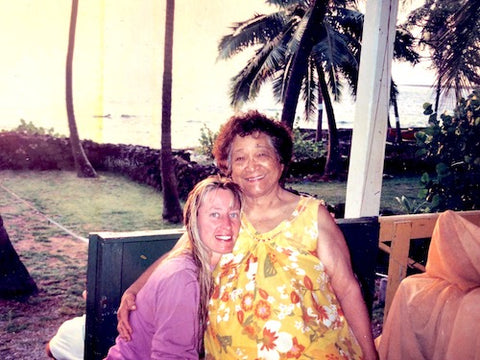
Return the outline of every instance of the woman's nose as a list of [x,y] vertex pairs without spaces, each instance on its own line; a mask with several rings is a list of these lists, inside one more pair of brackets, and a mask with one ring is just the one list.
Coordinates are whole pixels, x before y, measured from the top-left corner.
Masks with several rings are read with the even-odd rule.
[[222,217],[222,226],[225,228],[231,229],[232,227],[232,219],[230,218],[231,217],[227,215]]
[[254,168],[256,164],[256,161],[254,157],[250,157],[248,158],[247,159],[247,168]]

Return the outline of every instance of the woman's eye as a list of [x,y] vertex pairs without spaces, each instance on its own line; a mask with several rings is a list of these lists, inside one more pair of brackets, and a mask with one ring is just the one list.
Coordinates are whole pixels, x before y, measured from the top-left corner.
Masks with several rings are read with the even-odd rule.
[[230,212],[230,217],[234,219],[240,218],[239,217],[239,213],[237,212],[232,212],[231,214]]
[[234,160],[235,161],[237,162],[245,160],[244,159],[244,157],[242,156],[237,156],[239,157],[235,157]]
[[212,212],[210,215],[211,217],[218,218],[220,216],[218,212]]
[[257,153],[257,157],[269,157],[271,156],[269,152],[265,151],[266,152],[261,152]]

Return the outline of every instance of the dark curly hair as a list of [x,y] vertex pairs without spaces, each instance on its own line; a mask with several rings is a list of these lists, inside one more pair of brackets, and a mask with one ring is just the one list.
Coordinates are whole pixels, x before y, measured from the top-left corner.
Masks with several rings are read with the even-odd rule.
[[282,175],[282,179],[285,175],[292,157],[293,147],[293,141],[290,129],[282,123],[269,118],[254,109],[245,113],[238,114],[233,116],[221,127],[213,148],[213,154],[217,166],[222,173],[227,176],[231,176],[231,145],[234,139],[237,135],[244,137],[258,132],[266,134],[270,139],[280,162],[285,166]]

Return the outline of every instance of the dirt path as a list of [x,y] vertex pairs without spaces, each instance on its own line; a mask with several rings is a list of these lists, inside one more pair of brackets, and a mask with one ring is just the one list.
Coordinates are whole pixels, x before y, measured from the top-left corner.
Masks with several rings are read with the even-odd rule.
[[11,241],[18,254],[37,284],[39,291],[38,295],[30,297],[27,301],[23,302],[0,300],[0,359],[6,360],[21,359],[45,359],[45,344],[54,334],[61,323],[69,318],[82,314],[85,310],[85,305],[81,295],[86,285],[87,243],[77,239],[69,235],[50,222],[43,216],[21,201],[0,189],[0,212]]

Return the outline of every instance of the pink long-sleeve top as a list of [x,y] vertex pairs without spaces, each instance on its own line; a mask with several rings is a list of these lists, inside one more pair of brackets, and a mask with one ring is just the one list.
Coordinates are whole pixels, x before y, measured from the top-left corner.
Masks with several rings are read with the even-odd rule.
[[182,255],[163,262],[158,267],[138,294],[136,300],[137,310],[130,313],[130,322],[133,330],[132,339],[129,343],[117,336],[116,344],[109,350],[106,360],[135,359],[198,359],[200,350],[199,335],[200,330],[198,318],[199,288],[197,277],[197,269],[190,255]]

